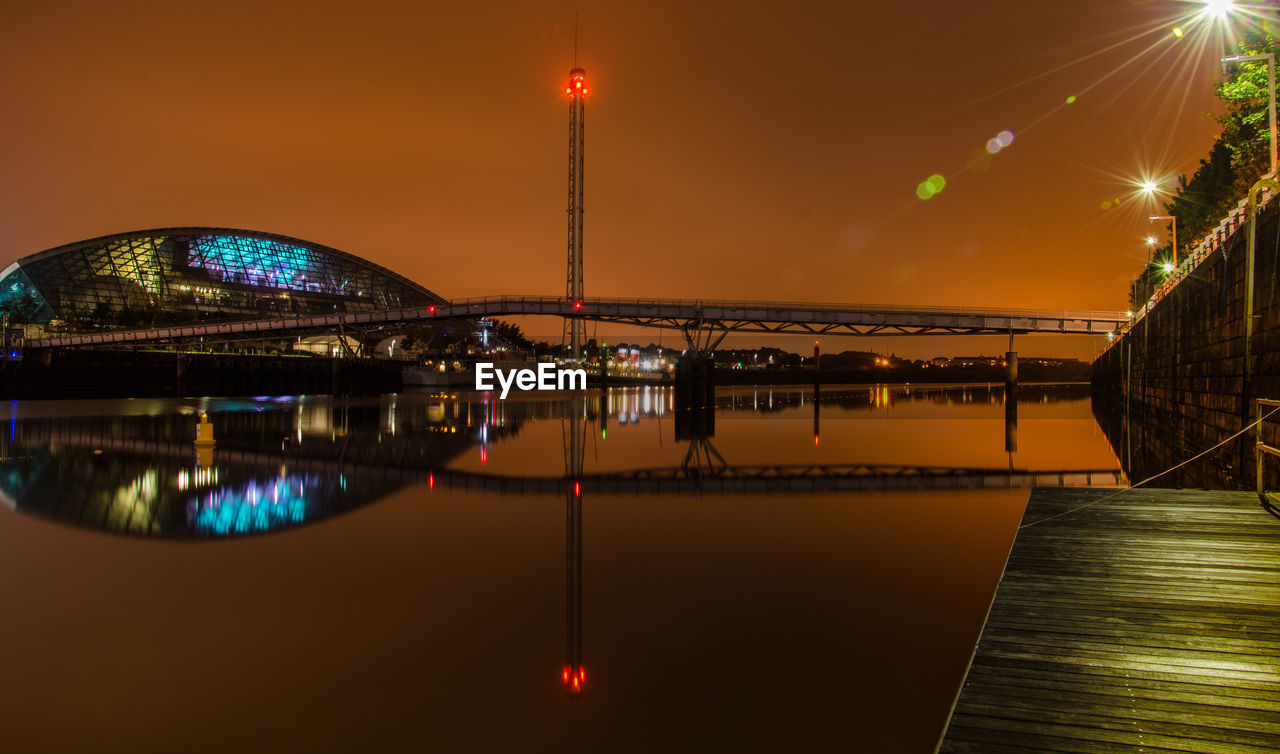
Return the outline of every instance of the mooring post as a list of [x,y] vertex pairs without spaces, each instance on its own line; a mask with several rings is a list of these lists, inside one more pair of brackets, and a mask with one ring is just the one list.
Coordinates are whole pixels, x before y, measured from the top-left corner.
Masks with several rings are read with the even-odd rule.
[[815,389],[820,383],[820,346],[817,340],[815,341],[814,348],[814,381]]

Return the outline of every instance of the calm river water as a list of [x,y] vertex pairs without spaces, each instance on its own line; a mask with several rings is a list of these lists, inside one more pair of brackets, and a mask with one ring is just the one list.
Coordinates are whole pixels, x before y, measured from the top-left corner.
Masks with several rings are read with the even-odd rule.
[[[1022,386],[1012,428],[1001,387],[823,386],[817,412],[811,388],[722,389],[713,416],[678,417],[667,388],[629,388],[550,398],[419,393],[368,399],[292,398],[13,402],[0,411],[0,603],[0,643],[8,648],[0,691],[0,737],[5,751],[763,751],[931,752],[950,709],[1025,503],[1028,484],[1123,484],[1115,454],[1092,417],[1087,386]],[[192,446],[201,412],[208,416],[218,447],[202,455]]]

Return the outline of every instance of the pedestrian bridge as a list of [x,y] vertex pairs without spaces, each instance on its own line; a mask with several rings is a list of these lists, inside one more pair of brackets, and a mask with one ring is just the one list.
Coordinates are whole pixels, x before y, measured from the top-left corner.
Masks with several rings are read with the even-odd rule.
[[[728,333],[773,333],[815,335],[870,335],[875,336],[1005,334],[1103,334],[1113,331],[1128,319],[1123,312],[1001,309],[813,303],[603,298],[572,301],[560,296],[500,296],[457,300],[426,306],[389,309],[379,311],[165,326],[140,329],[64,335],[28,340],[29,347],[74,347],[186,341],[202,338],[220,340],[266,339],[292,333],[330,331],[358,333],[432,321],[511,316],[549,316],[680,330],[691,345],[711,349]],[[706,334],[705,346],[696,340],[697,334]]]

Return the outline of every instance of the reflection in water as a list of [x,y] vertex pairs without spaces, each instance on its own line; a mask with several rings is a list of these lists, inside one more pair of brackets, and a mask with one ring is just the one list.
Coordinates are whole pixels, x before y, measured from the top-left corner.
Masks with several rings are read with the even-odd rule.
[[[70,606],[96,590],[110,596],[86,615],[105,628],[168,621],[170,645],[150,643],[124,674],[94,653],[58,664],[72,642],[62,636],[9,673],[23,697],[0,699],[17,710],[47,676],[59,696],[135,675],[149,683],[177,657],[200,678],[180,690],[230,721],[252,718],[258,708],[230,710],[247,679],[277,700],[304,699],[299,709],[279,702],[283,720],[307,720],[309,750],[326,749],[329,720],[355,720],[371,750],[403,748],[417,734],[394,721],[429,719],[441,750],[557,750],[575,741],[615,750],[663,749],[655,735],[682,736],[695,749],[827,750],[848,736],[852,719],[869,750],[925,751],[942,723],[1022,504],[1016,492],[851,495],[850,490],[1016,488],[1048,475],[1048,483],[1117,483],[1114,460],[1077,388],[1025,386],[1019,395],[1017,448],[1010,448],[1004,388],[825,387],[821,390],[752,388],[721,391],[713,411],[675,412],[665,389],[628,388],[568,398],[495,401],[484,395],[402,395],[367,401],[295,399],[67,403],[10,405],[0,442],[0,492],[18,511],[84,528],[147,537],[209,539],[288,531],[295,533],[225,545],[140,547],[119,538],[85,537],[15,516],[0,520],[7,558],[32,562],[31,588],[15,579],[0,588],[17,615],[0,628],[0,640],[39,646],[43,595]],[[222,653],[218,638],[247,623],[308,640]],[[209,416],[218,445],[202,459],[193,442],[201,411]],[[656,732],[628,747],[611,738],[621,726]],[[178,713],[153,692],[112,694]],[[111,740],[122,740],[130,716],[112,707]],[[136,596],[141,577],[168,596],[154,604]],[[298,529],[389,497],[387,502],[331,524]],[[72,563],[67,582],[41,558]],[[193,642],[210,649],[197,661],[184,654]],[[85,617],[59,614],[48,620],[77,626]],[[567,732],[557,727],[567,707],[574,719]]]
[[[55,415],[60,406],[10,411],[8,432],[0,436],[0,495],[19,510],[69,523],[123,533],[199,537],[256,534],[317,520],[367,504],[409,484],[514,492],[625,491],[648,494],[697,490],[727,492],[910,488],[1019,487],[1034,484],[1119,484],[1113,456],[1099,452],[1088,461],[1041,453],[1036,463],[1016,466],[1018,401],[1000,387],[909,387],[871,386],[820,390],[754,388],[721,392],[713,410],[672,411],[669,389],[627,388],[575,398],[496,401],[485,395],[390,396],[378,402],[272,399],[141,406],[142,410],[95,416]],[[884,457],[891,441],[833,425],[838,433],[821,444],[823,412],[841,419],[888,414],[904,420],[948,423],[1004,404],[1004,445],[976,449],[955,445],[945,432],[921,427],[911,434],[901,459]],[[811,452],[783,458],[782,424],[734,424],[728,435],[729,454],[715,441],[717,425],[744,416],[785,416],[798,410],[813,415]],[[1035,406],[1081,403],[1080,388],[1069,386],[1021,387],[1021,404]],[[192,444],[199,408],[206,411],[215,429],[217,448],[201,457]],[[613,419],[620,434],[610,441],[607,427]],[[555,441],[544,430],[558,424]],[[633,434],[651,421],[649,434]],[[933,407],[949,411],[933,419]],[[611,442],[624,454],[613,458]],[[652,436],[654,444],[634,442]]]
[[[219,486],[189,501],[186,508],[186,518],[189,526],[198,533],[225,536],[231,534],[263,533],[279,527],[303,523],[308,517],[308,500],[333,499],[332,491],[324,489],[326,480],[321,476],[301,474],[283,476],[261,484],[258,480],[249,480],[246,484]],[[345,485],[345,479],[339,479],[339,485]]]
[[562,425],[566,439],[565,458],[565,477],[574,481],[571,488],[566,491],[566,528],[565,537],[566,559],[566,664],[562,670],[561,678],[570,694],[576,695],[582,692],[586,682],[586,672],[583,667],[582,648],[583,601],[582,560],[583,531],[582,526],[582,488],[579,480],[583,473],[585,446],[583,442],[586,432],[585,403],[582,397],[576,396],[570,399]]
[[221,464],[205,468],[195,464],[196,452],[189,450],[185,467],[178,453],[167,459],[150,453],[116,452],[88,446],[112,446],[103,438],[79,448],[64,445],[26,446],[10,443],[0,467],[0,495],[7,504],[24,513],[112,533],[169,537],[199,537],[257,534],[310,522],[367,504],[405,485],[404,481],[361,477],[359,486],[351,488],[345,474],[293,472],[280,468],[270,469],[257,465]]
[[[1098,424],[1115,449],[1125,473],[1133,480],[1150,480],[1146,485],[1153,487],[1232,490],[1253,487],[1248,470],[1255,460],[1253,433],[1246,433],[1207,454],[1200,454],[1222,443],[1244,423],[1238,417],[1226,412],[1194,411],[1176,403],[1156,409],[1142,401],[1128,401],[1105,390],[1099,390],[1093,397],[1091,408]],[[1262,425],[1268,440],[1276,441],[1275,429],[1269,422]]]

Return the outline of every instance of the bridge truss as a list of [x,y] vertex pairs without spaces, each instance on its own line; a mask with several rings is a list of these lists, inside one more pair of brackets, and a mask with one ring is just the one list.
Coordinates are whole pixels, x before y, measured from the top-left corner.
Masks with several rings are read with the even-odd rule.
[[1029,334],[1104,334],[1113,331],[1128,319],[1120,312],[873,306],[842,304],[599,298],[571,301],[561,297],[506,296],[457,300],[435,305],[366,312],[167,326],[141,329],[59,335],[29,340],[28,347],[88,347],[190,342],[199,339],[220,341],[272,339],[312,332],[362,332],[393,330],[401,326],[429,322],[509,316],[548,316],[678,330],[693,351],[710,351],[729,333],[879,336]]

